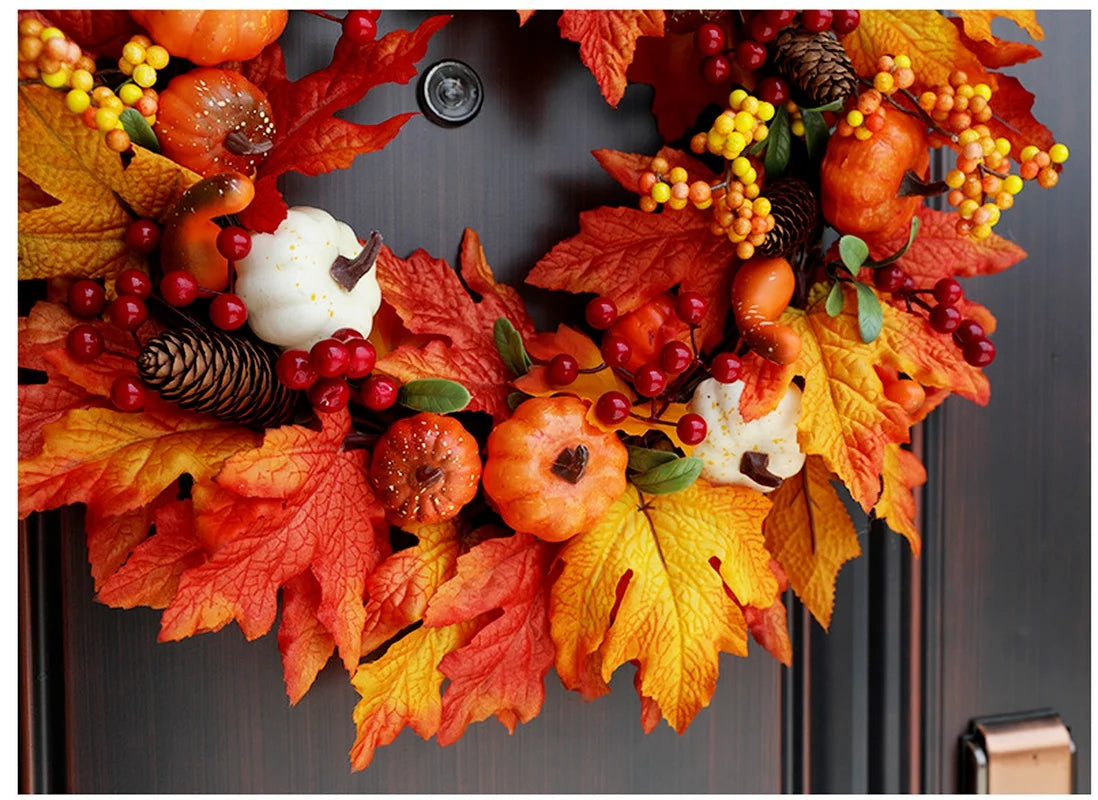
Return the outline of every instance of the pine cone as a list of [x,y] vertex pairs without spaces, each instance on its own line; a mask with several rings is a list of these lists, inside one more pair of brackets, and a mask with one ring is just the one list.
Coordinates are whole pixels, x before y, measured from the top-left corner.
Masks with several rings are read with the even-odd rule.
[[795,177],[786,177],[767,184],[762,193],[771,202],[771,212],[775,220],[775,226],[767,235],[762,245],[757,248],[759,253],[768,257],[786,257],[807,241],[819,228],[821,215],[819,202],[811,187],[805,180]]
[[276,352],[249,340],[196,328],[187,328],[165,332],[145,343],[137,358],[139,376],[146,385],[158,391],[163,398],[187,409],[210,414],[224,420],[260,427],[275,427],[289,421],[298,396],[279,381],[275,372]]
[[793,91],[793,99],[805,107],[819,107],[837,100],[844,100],[857,90],[857,77],[850,59],[840,42],[830,32],[816,33],[800,28],[785,28],[774,42],[774,62],[779,72],[789,80]]

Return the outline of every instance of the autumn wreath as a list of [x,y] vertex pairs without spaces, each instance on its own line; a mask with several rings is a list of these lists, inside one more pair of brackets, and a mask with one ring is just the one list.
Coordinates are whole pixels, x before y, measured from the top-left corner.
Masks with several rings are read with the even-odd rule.
[[[336,652],[359,694],[351,765],[360,770],[406,726],[445,745],[493,714],[510,730],[540,713],[548,670],[588,699],[604,694],[617,667],[633,663],[643,726],[685,729],[714,693],[721,651],[746,656],[748,634],[785,665],[792,661],[783,595],[788,587],[825,627],[840,566],[861,552],[846,497],[920,547],[914,494],[927,475],[907,444],[911,428],[952,393],[985,404],[995,318],[967,296],[957,278],[999,272],[1025,256],[992,230],[1025,185],[1054,186],[1069,152],[1031,115],[1032,95],[998,69],[1039,55],[1033,46],[996,39],[989,21],[1005,15],[1040,40],[1033,12],[835,11],[563,11],[558,22],[614,106],[630,80],[655,84],[653,110],[667,147],[654,154],[595,153],[610,177],[639,195],[635,208],[596,208],[528,274],[529,284],[583,296],[585,325],[537,332],[516,290],[496,282],[475,232],[465,233],[458,270],[422,251],[398,258],[379,232],[355,231],[320,208],[290,207],[280,192],[280,175],[330,173],[391,142],[412,113],[364,126],[334,116],[381,83],[411,81],[445,15],[378,37],[378,12],[320,13],[342,27],[330,64],[291,81],[278,43],[287,11],[21,12],[19,20],[19,273],[22,295],[40,298],[19,321],[19,514],[82,503],[97,599],[112,606],[162,608],[161,641],[238,624],[249,640],[267,634],[276,620],[288,695],[296,703]],[[939,180],[928,171],[932,151],[949,163]]]

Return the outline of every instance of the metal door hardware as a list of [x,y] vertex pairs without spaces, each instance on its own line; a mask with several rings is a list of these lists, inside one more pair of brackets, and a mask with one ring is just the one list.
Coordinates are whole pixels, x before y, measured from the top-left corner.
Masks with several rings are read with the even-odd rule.
[[1074,756],[1076,748],[1070,732],[1058,714],[1051,710],[982,717],[971,720],[968,732],[961,737],[961,775],[962,791],[979,794],[1056,793],[1072,793],[1074,786]]

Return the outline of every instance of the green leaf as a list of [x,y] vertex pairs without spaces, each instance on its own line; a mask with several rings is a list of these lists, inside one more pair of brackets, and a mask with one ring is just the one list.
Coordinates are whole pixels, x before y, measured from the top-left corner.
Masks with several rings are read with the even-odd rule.
[[633,446],[627,446],[628,456],[628,470],[644,473],[664,463],[676,460],[678,456],[672,452]]
[[514,375],[519,376],[526,374],[532,363],[524,347],[521,336],[510,321],[504,317],[500,317],[495,322],[493,332],[495,345],[505,365]]
[[841,282],[836,280],[832,286],[825,303],[825,309],[828,315],[833,318],[837,316],[841,313],[844,303],[843,292],[841,286]]
[[880,261],[866,260],[864,265],[876,268],[880,268],[891,264],[898,260],[908,251],[916,237],[920,227],[920,220],[918,216],[913,216],[908,241],[900,250],[888,257]]
[[861,337],[864,343],[869,343],[875,340],[881,332],[883,324],[883,314],[880,302],[874,290],[866,284],[855,281],[854,285],[857,291],[858,307],[858,321]]
[[694,457],[682,457],[657,466],[631,478],[632,483],[643,493],[659,495],[673,493],[686,489],[696,481],[705,465],[702,459]]
[[135,108],[127,108],[120,113],[119,119],[124,129],[130,138],[131,142],[156,153],[160,152],[158,140],[152,128],[142,115]]
[[858,272],[869,256],[869,247],[861,238],[851,235],[843,235],[839,241],[839,251],[843,264],[852,276],[856,276]]
[[784,172],[789,162],[791,147],[791,134],[789,117],[783,105],[778,110],[769,125],[769,133],[765,140],[767,144],[764,162],[767,178],[773,178]]
[[398,402],[411,409],[442,414],[458,411],[466,407],[472,398],[466,388],[459,383],[445,379],[429,378],[410,381],[402,385],[398,392]]
[[814,159],[823,153],[826,147],[829,136],[829,130],[821,112],[817,111],[802,111],[802,118],[805,128],[805,137],[807,152],[810,159]]
[[846,99],[840,98],[821,106],[809,108],[801,108],[802,115],[803,115],[809,112],[815,112],[838,111],[842,109]]
[[526,400],[532,396],[520,391],[513,391],[508,394],[506,400],[509,410],[513,411]]

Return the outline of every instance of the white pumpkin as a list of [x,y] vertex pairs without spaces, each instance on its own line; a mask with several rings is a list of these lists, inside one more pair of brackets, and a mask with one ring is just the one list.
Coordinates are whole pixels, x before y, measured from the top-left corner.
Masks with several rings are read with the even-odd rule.
[[[781,485],[772,480],[761,483],[752,477],[765,477],[747,464],[753,461],[776,478],[784,479],[798,473],[804,464],[805,456],[798,445],[796,424],[801,412],[801,390],[794,384],[790,385],[775,410],[754,421],[746,422],[738,409],[744,386],[742,380],[725,384],[711,378],[699,384],[689,404],[689,410],[702,416],[708,425],[707,437],[693,449],[692,455],[704,461],[701,477],[715,484],[744,486],[766,493]],[[743,458],[748,452],[766,455],[765,463],[760,456]]]
[[374,267],[361,277],[349,292],[329,272],[338,255],[353,260],[363,249],[351,227],[321,209],[306,207],[293,207],[274,233],[255,233],[249,254],[236,262],[236,292],[248,307],[248,322],[257,336],[267,342],[287,348],[309,349],[312,345],[343,327],[351,327],[367,337],[371,331],[373,317],[380,305],[381,295]]

